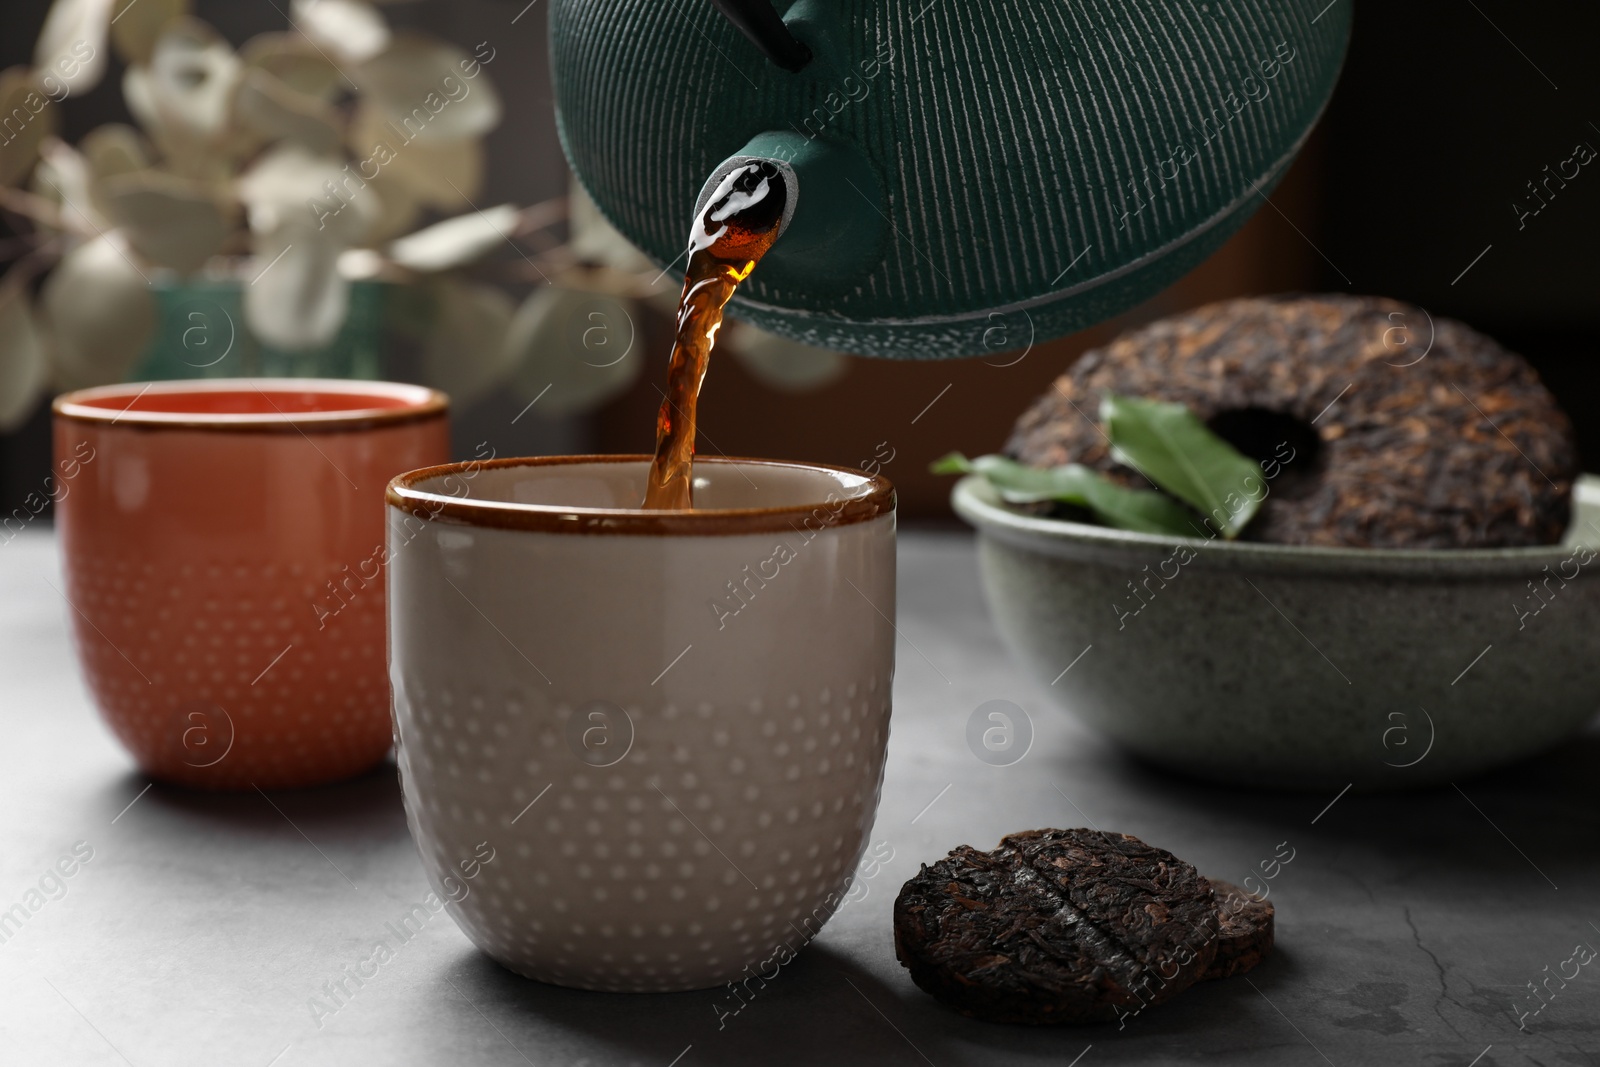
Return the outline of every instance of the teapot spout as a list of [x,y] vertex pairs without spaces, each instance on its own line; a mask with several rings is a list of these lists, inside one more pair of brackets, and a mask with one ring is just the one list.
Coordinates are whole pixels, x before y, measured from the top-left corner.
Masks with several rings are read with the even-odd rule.
[[887,246],[888,224],[881,183],[872,164],[861,151],[849,143],[808,137],[794,131],[767,131],[753,137],[740,151],[722,162],[709,175],[696,201],[697,218],[727,173],[756,161],[767,161],[783,171],[790,201],[776,243],[761,264],[762,284],[782,287],[843,288],[879,264]]

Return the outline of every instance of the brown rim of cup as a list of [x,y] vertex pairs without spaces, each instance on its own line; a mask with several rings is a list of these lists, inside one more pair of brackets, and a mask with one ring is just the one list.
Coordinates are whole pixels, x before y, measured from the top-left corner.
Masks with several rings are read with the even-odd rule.
[[792,468],[830,474],[844,474],[864,479],[862,491],[848,496],[783,507],[761,508],[663,510],[568,507],[482,500],[416,490],[416,482],[462,474],[473,476],[477,470],[518,466],[532,467],[595,463],[650,463],[648,454],[507,457],[459,462],[420,469],[394,477],[386,487],[386,504],[420,519],[463,525],[538,532],[662,536],[709,536],[825,528],[869,521],[895,511],[895,491],[884,476],[827,464],[734,457],[697,457],[696,465],[742,465]]
[[[148,431],[168,429],[264,433],[289,432],[341,432],[393,426],[447,415],[449,402],[445,393],[427,387],[396,382],[305,378],[220,378],[106,385],[80,389],[57,396],[51,405],[55,417],[84,423]],[[376,397],[399,401],[400,407],[353,407],[341,410],[267,413],[227,413],[171,412],[133,409],[133,404],[145,396],[186,395],[254,391],[261,393],[271,405],[271,394],[311,392]],[[104,407],[87,402],[126,399],[124,408]]]

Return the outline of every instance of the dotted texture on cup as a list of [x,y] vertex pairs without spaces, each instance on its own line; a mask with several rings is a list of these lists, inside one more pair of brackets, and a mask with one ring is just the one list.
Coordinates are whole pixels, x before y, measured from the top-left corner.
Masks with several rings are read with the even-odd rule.
[[516,973],[557,984],[612,991],[659,992],[707,987],[758,973],[784,944],[799,949],[839,906],[872,824],[882,780],[890,710],[890,676],[822,679],[809,693],[767,692],[726,703],[623,705],[634,734],[628,754],[610,766],[592,766],[574,754],[568,740],[570,721],[589,701],[564,702],[537,688],[511,694],[482,692],[465,682],[442,688],[399,678],[394,702],[401,773],[410,827],[441,900],[458,859],[486,840],[497,854],[449,911],[475,944]]
[[320,627],[311,605],[325,601],[339,607],[325,583],[344,578],[340,567],[213,560],[174,567],[84,556],[73,564],[66,594],[87,626],[79,628],[79,651],[91,689],[111,730],[149,773],[164,780],[213,788],[288,787],[348,777],[381,761],[392,740],[385,672],[382,584],[369,582]]

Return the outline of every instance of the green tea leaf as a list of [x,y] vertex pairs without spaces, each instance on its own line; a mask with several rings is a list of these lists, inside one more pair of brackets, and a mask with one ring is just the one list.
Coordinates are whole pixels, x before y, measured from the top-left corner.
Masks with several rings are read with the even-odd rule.
[[1069,468],[1043,469],[1029,467],[1001,455],[986,455],[970,460],[960,453],[952,453],[933,464],[930,469],[936,474],[981,474],[999,491],[1003,499],[1010,503],[1028,503],[1060,499],[1086,506],[1076,478],[1061,473]]
[[1084,485],[1087,506],[1107,525],[1122,529],[1146,533],[1197,536],[1201,533],[1193,516],[1185,507],[1162,492],[1128,488],[1111,481],[1099,473],[1078,465],[1069,465],[1063,470],[1075,467],[1090,476]]
[[961,452],[951,452],[930,464],[930,473],[947,475],[975,473],[971,462]]
[[1084,465],[1070,464],[1048,469],[1032,468],[1000,455],[985,455],[971,461],[959,453],[952,453],[931,464],[932,472],[942,474],[980,474],[994,487],[1005,502],[1017,504],[1057,501],[1088,508],[1102,523],[1120,529],[1159,534],[1195,535],[1198,531],[1193,518],[1181,504],[1159,491],[1127,489]]
[[1185,405],[1119,397],[1108,392],[1102,401],[1100,413],[1111,441],[1113,458],[1139,471],[1159,487],[1194,507],[1219,527],[1225,539],[1235,539],[1256,512],[1265,496],[1265,485],[1259,465],[1212,432]]

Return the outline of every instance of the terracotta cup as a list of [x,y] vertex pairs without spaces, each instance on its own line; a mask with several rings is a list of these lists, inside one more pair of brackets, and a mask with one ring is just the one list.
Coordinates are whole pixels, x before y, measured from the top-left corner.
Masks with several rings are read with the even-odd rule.
[[113,385],[65,394],[54,401],[54,444],[61,480],[56,519],[64,558],[64,589],[87,682],[108,725],[147,773],[168,781],[220,790],[300,786],[346,778],[380,762],[392,742],[384,645],[383,487],[397,472],[448,459],[447,401],[435,390],[392,383],[273,379]]
[[771,977],[837,910],[873,823],[883,771],[894,660],[895,522],[893,489],[884,478],[812,464],[697,458],[694,511],[640,511],[649,459],[616,456],[497,460],[417,470],[394,480],[388,490],[391,671],[399,764],[408,820],[430,879],[463,930],[486,953],[516,973],[562,985],[615,991],[673,991]]

